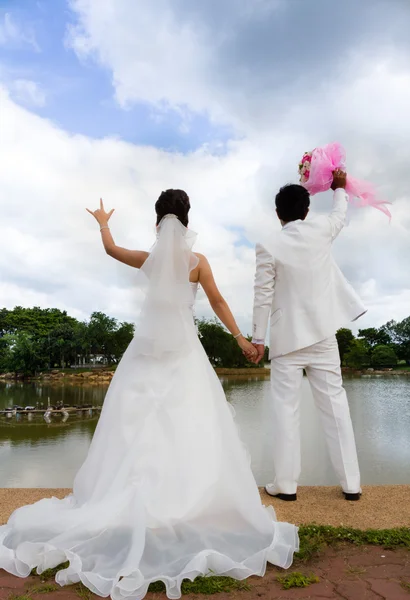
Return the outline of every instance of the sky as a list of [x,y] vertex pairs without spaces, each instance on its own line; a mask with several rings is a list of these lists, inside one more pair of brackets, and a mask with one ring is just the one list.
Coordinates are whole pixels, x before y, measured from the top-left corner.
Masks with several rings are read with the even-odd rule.
[[[346,147],[348,172],[378,184],[382,197],[391,202],[392,222],[372,208],[350,210],[348,225],[334,244],[334,255],[369,310],[356,327],[380,326],[391,319],[400,320],[410,315],[410,211],[407,146],[410,135],[410,37],[410,3],[406,0],[310,0],[208,0],[204,2],[181,0],[0,0],[0,306],[57,307],[82,320],[98,309],[122,321],[136,321],[140,302],[133,270],[107,257],[102,248],[98,226],[84,208],[97,209],[100,196],[108,209],[116,208],[110,224],[117,245],[148,250],[154,241],[154,203],[162,190],[173,187],[185,189],[191,198],[190,227],[198,233],[197,250],[207,255],[219,286],[244,333],[251,332],[255,242],[274,236],[280,227],[274,212],[274,197],[281,184],[298,181],[297,166],[304,151],[337,140]],[[311,214],[330,212],[332,199],[330,193],[312,197]],[[212,316],[205,297],[199,293],[196,316]]]

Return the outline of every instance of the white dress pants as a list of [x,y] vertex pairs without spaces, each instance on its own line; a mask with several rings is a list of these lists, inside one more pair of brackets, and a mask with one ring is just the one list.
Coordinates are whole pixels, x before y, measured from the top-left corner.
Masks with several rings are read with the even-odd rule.
[[340,359],[336,337],[334,336],[310,347],[271,360],[271,385],[274,418],[273,432],[274,463],[276,474],[275,486],[279,493],[292,494],[296,493],[301,467],[300,434],[300,391],[304,368],[312,390],[315,403],[320,415],[332,464],[340,481],[343,491],[349,493],[360,492],[360,476],[354,435],[348,402],[342,382]]

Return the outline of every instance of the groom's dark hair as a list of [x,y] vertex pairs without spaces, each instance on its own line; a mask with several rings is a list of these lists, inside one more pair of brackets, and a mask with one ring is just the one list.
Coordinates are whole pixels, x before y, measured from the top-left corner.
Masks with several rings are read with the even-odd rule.
[[291,222],[299,219],[304,220],[308,214],[310,203],[310,196],[308,191],[303,186],[295,184],[289,184],[281,187],[276,197],[275,201],[278,217],[284,222]]
[[190,203],[189,198],[185,191],[177,189],[169,189],[162,192],[155,205],[155,209],[157,216],[157,226],[166,214],[174,214],[186,228],[188,225],[188,215],[190,208]]

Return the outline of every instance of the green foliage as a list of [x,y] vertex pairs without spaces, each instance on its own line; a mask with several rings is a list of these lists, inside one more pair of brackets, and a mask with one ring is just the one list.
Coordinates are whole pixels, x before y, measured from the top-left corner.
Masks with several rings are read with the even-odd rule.
[[410,361],[410,317],[408,317],[402,321],[398,323],[391,321],[384,326],[391,336],[395,349],[398,358],[403,360]]
[[350,342],[349,349],[345,355],[344,360],[345,364],[349,367],[355,369],[360,369],[370,366],[370,361],[369,348],[363,340],[355,339]]
[[120,360],[125,350],[128,346],[133,338],[134,332],[134,323],[123,322],[118,325],[116,329],[112,332],[111,337],[111,345],[110,347],[112,362],[118,363]]
[[69,567],[69,563],[68,561],[66,562],[61,564],[56,566],[56,567],[44,570],[40,575],[37,574],[36,568],[35,568],[31,571],[31,575],[34,576],[39,576],[41,580],[42,582],[46,582],[51,579],[55,579],[56,574],[61,570],[67,569]]
[[281,584],[283,589],[287,590],[293,588],[305,588],[315,583],[319,583],[320,579],[316,575],[312,574],[309,577],[299,572],[294,572],[288,574],[284,576],[279,576],[275,579]]
[[[341,359],[342,364],[357,369],[363,368],[372,364],[375,366],[395,366],[398,360],[410,365],[410,317],[408,317],[400,322],[390,321],[379,328],[368,328],[359,330],[357,340],[349,329],[340,329],[336,335],[338,342]],[[383,347],[383,350],[379,350],[378,347]]]
[[342,364],[343,364],[345,356],[349,350],[351,342],[354,341],[355,338],[351,330],[346,328],[342,328],[337,331],[336,336],[338,344],[340,356]]
[[[101,312],[93,312],[88,322],[81,322],[56,309],[25,308],[17,307],[12,310],[0,309],[0,372],[8,371],[27,376],[32,375],[41,370],[57,368],[61,369],[82,364],[83,358],[87,364],[91,355],[102,357],[104,363],[118,363],[134,334],[134,324],[125,322],[121,323]],[[218,320],[207,320],[203,319],[197,322],[202,344],[213,365],[230,368],[257,367],[247,361],[232,335],[227,332]]]
[[392,343],[391,335],[388,330],[382,327],[378,329],[374,328],[360,329],[358,333],[358,337],[361,338],[372,348],[379,345],[388,345]]
[[357,545],[376,545],[384,547],[385,549],[406,548],[410,549],[410,528],[405,527],[396,529],[378,530],[358,530],[350,528],[313,525],[304,525],[299,528],[300,550],[295,556],[298,561],[306,562],[316,557],[328,546],[333,546],[341,542],[350,543]]
[[[56,368],[62,369],[89,361],[91,355],[101,357],[104,363],[118,363],[134,335],[134,325],[130,323],[121,323],[101,312],[93,312],[88,322],[81,322],[58,309],[25,308],[17,306],[12,310],[0,309],[0,372],[9,371],[24,375],[32,375],[41,370]],[[390,321],[380,328],[369,328],[360,330],[357,339],[350,329],[339,329],[336,335],[342,364],[355,369],[361,369],[373,365],[377,367],[395,366],[398,360],[410,366],[410,316],[400,322]],[[210,320],[202,319],[197,322],[202,344],[213,366],[229,368],[247,368],[256,366],[246,360],[236,342],[217,319]],[[265,361],[268,360],[268,347],[265,353]],[[257,366],[262,367],[264,360]]]
[[397,357],[393,347],[385,345],[377,345],[373,350],[371,356],[371,362],[374,367],[393,367],[397,365]]
[[236,341],[231,334],[227,332],[220,322],[216,319],[210,320],[202,319],[197,321],[197,325],[199,333],[200,340],[209,359],[212,365],[217,367],[232,368],[241,368],[258,367],[247,361]]
[[44,352],[44,344],[42,338],[37,338],[25,332],[19,332],[14,334],[7,334],[3,339],[6,343],[1,360],[3,368],[8,371],[19,372],[25,375],[30,375],[41,369],[45,368],[47,364],[47,358]]
[[46,583],[30,588],[29,593],[40,594],[44,594],[54,592],[59,590],[59,586],[49,583]]
[[0,309],[0,371],[9,371],[24,375],[32,375],[41,370],[58,367],[63,369],[77,364],[79,360],[89,362],[90,355],[102,356],[105,362],[117,363],[133,337],[134,325],[130,323],[121,323],[100,312],[93,313],[88,323],[79,321],[56,309],[41,309],[36,307],[31,309],[17,307],[12,310]]
[[39,337],[48,335],[57,325],[68,324],[72,324],[77,321],[73,318],[68,316],[66,312],[58,309],[42,309],[38,307],[29,308],[25,308],[17,306],[12,310],[8,310],[4,308],[0,310],[0,336],[8,333],[12,334],[23,331],[28,334]]
[[[387,549],[406,548],[410,550],[410,528],[406,527],[386,530],[358,530],[350,528],[313,525],[304,525],[299,528],[300,550],[295,556],[295,561],[306,562],[317,557],[326,547],[334,546],[340,543],[350,543],[358,546],[363,545],[376,545]],[[249,590],[250,586],[245,581],[238,581],[229,577],[213,576],[211,572],[209,577],[198,577],[194,581],[184,580],[181,591],[185,594],[206,594],[211,595],[216,593]],[[68,567],[70,563],[66,562],[54,568],[44,571],[39,577],[43,583],[55,578],[57,572]],[[282,579],[289,577],[288,587],[306,587],[296,583],[299,582],[303,583],[305,576],[298,573],[292,573]],[[149,591],[153,593],[162,593],[165,589],[163,582],[156,582],[150,585]],[[88,590],[82,586],[76,589],[78,595],[86,600]],[[30,575],[37,575],[35,568]],[[25,596],[23,600],[30,600],[30,596]]]
[[[239,581],[229,577],[221,576],[211,576],[205,577],[197,577],[194,581],[184,580],[181,586],[181,590],[183,594],[198,594],[211,595],[224,592],[229,593],[235,591],[246,591],[250,590],[250,586],[245,581]],[[151,584],[149,588],[149,592],[154,593],[160,593],[165,592],[165,585],[160,581]]]
[[84,584],[80,583],[75,586],[76,595],[82,600],[91,600],[93,594],[92,593]]

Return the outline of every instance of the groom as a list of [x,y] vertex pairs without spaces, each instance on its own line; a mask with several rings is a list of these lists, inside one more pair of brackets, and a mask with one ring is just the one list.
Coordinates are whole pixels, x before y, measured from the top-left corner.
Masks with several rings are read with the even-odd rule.
[[265,488],[271,496],[290,501],[297,500],[297,487],[301,469],[299,395],[304,369],[308,378],[317,408],[320,413],[331,461],[339,479],[346,500],[359,500],[361,495],[360,478],[354,435],[346,393],[342,385],[340,358],[335,334],[339,328],[363,315],[366,311],[360,300],[337,266],[331,254],[331,245],[344,226],[347,211],[346,174],[338,169],[333,175],[334,205],[330,215],[305,220],[309,212],[310,196],[306,189],[298,184],[282,187],[276,197],[276,209],[283,228],[268,245],[256,245],[256,267],[253,324],[253,342],[258,352],[257,363],[264,357],[264,342],[270,316],[271,389],[274,415],[273,423],[274,465],[277,479]]

